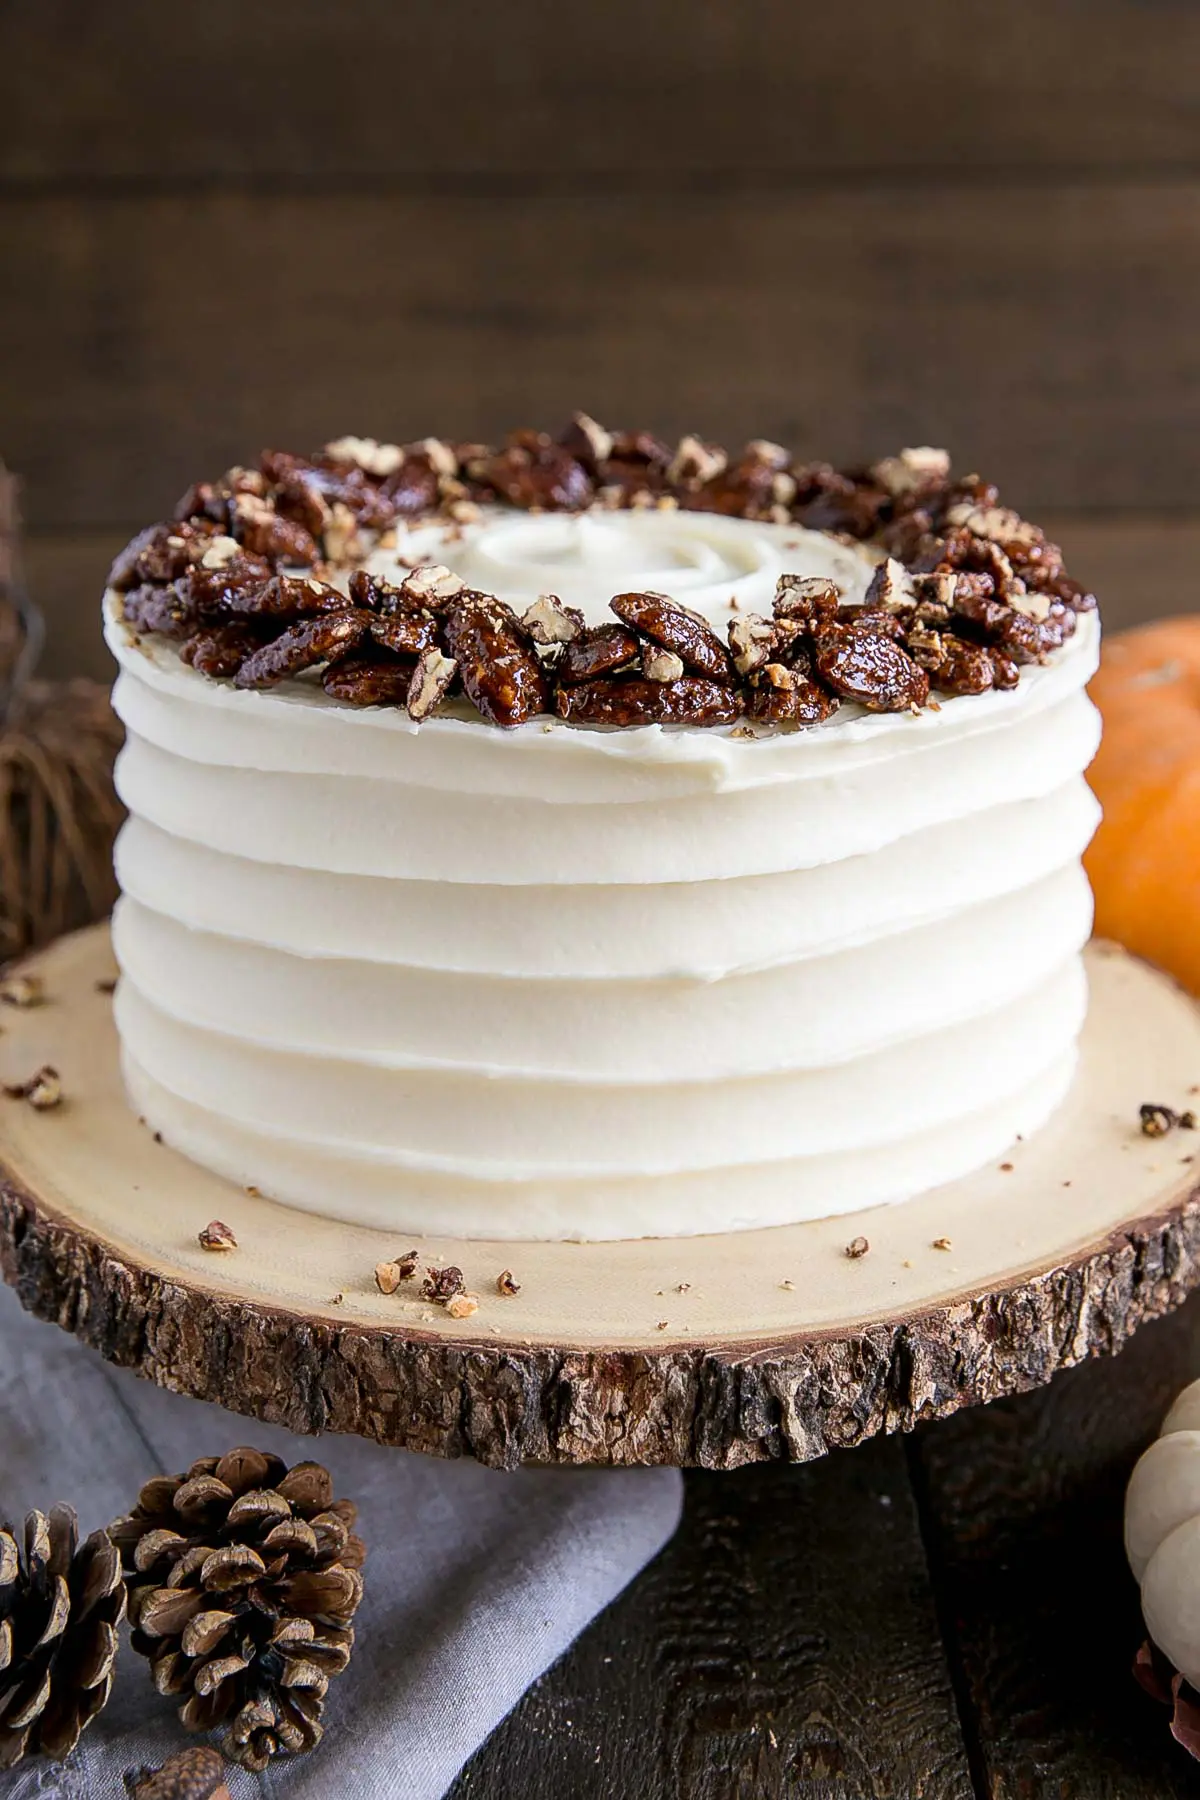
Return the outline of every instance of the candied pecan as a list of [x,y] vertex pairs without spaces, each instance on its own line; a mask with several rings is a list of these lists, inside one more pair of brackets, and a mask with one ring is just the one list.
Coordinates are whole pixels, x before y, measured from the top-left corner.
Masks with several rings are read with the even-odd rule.
[[206,675],[217,678],[226,678],[234,675],[246,659],[260,647],[262,640],[246,622],[235,621],[230,623],[205,626],[189,637],[180,650],[181,660]]
[[641,645],[636,634],[622,625],[613,623],[590,628],[566,645],[555,670],[558,683],[584,683],[626,667],[639,657]]
[[461,1269],[453,1265],[449,1265],[443,1268],[429,1267],[421,1288],[421,1293],[426,1299],[445,1304],[465,1291],[465,1282]]
[[995,648],[989,648],[988,653],[992,664],[993,674],[993,687],[1006,691],[1016,688],[1019,684],[1020,670],[1016,662],[1011,658]]
[[1061,647],[1064,637],[1062,621],[1052,615],[1043,620],[1036,620],[1023,613],[1008,608],[1007,618],[998,631],[994,647],[1018,664],[1028,664],[1044,661],[1049,654]]
[[[985,594],[967,591],[962,593],[961,586],[956,592],[953,609],[956,624],[966,623],[975,629],[971,635],[978,635],[988,640],[1005,629],[1012,615],[1012,608],[1002,600]],[[975,579],[988,579],[983,576]]]
[[217,618],[250,610],[253,599],[272,579],[272,567],[262,558],[240,550],[235,556],[224,558],[215,566],[201,562],[190,570],[187,580],[188,600],[202,616]]
[[612,451],[613,435],[584,412],[576,412],[559,436],[559,446],[570,456],[580,463],[591,476],[595,477],[600,466],[607,461]]
[[122,598],[122,614],[126,622],[138,630],[155,633],[178,640],[187,637],[197,628],[198,617],[188,598],[186,581],[176,581],[166,585],[147,583],[126,591]]
[[174,510],[174,518],[179,521],[192,521],[200,519],[208,519],[224,529],[229,525],[231,490],[225,483],[197,482],[191,485],[181,497]]
[[585,628],[584,614],[577,608],[566,606],[554,594],[542,594],[530,605],[522,616],[521,623],[534,642],[544,647],[570,643],[577,639]]
[[346,596],[333,586],[313,576],[296,576],[276,575],[257,585],[237,586],[230,590],[224,602],[223,611],[233,616],[267,618],[282,622],[341,611],[347,608]]
[[[989,690],[994,684],[994,664],[989,650],[962,638],[950,631],[941,635],[941,655],[935,665],[919,658],[928,671],[933,686],[940,691],[953,695],[976,694]],[[909,651],[916,657],[916,651],[910,636]]]
[[316,540],[304,525],[280,514],[271,501],[249,493],[234,496],[231,512],[233,526],[245,548],[277,564],[311,566],[320,553]]
[[838,701],[802,672],[777,663],[769,663],[752,676],[746,709],[749,716],[758,721],[781,724],[812,725],[821,723],[838,707]]
[[[721,466],[703,481],[685,484],[686,504],[690,509],[751,518],[769,518],[790,504],[795,494],[795,481],[786,468],[787,452],[765,440],[757,440],[747,446],[738,461],[726,465],[723,452],[709,453],[721,457]],[[709,448],[691,440],[704,453]]]
[[907,606],[903,612],[888,609],[865,602],[861,604],[843,605],[839,610],[836,623],[842,625],[851,625],[862,631],[902,641],[911,622],[915,609]]
[[597,478],[603,489],[611,490],[617,497],[629,504],[637,495],[652,495],[662,492],[672,457],[671,448],[649,431],[616,433],[613,437],[610,453],[598,470]]
[[204,549],[216,531],[216,526],[207,521],[186,520],[159,523],[139,532],[116,557],[109,571],[107,586],[122,591],[141,582],[170,582],[183,575],[202,556]]
[[458,664],[464,688],[484,719],[503,727],[515,726],[549,710],[549,688],[540,663],[513,611],[497,599],[470,594],[452,602],[446,614],[446,635],[449,651]]
[[505,447],[489,460],[485,473],[485,481],[511,504],[519,508],[576,509],[587,506],[592,494],[592,482],[584,466],[545,433],[519,431],[510,433]]
[[322,679],[324,689],[331,697],[353,706],[401,706],[405,703],[414,666],[413,659],[348,656],[327,666]]
[[817,642],[817,667],[822,680],[840,696],[863,705],[868,711],[889,712],[925,705],[929,691],[929,677],[898,643],[884,634],[852,627],[834,628]]
[[623,623],[679,656],[688,668],[715,681],[727,683],[734,678],[729,653],[707,620],[664,595],[650,592],[617,594],[610,602],[612,610]]
[[795,471],[797,490],[792,506],[792,519],[807,528],[833,532],[843,532],[857,540],[873,535],[888,504],[886,492],[872,484],[857,483],[828,469],[826,465],[817,465]]
[[1077,613],[1096,611],[1097,607],[1096,596],[1075,579],[1063,575],[1059,575],[1041,585],[1042,589],[1063,602]]
[[385,615],[372,615],[369,630],[375,642],[397,655],[415,657],[438,645],[438,620],[430,613],[413,609],[404,609]]
[[457,675],[458,665],[456,660],[446,656],[435,646],[428,649],[421,655],[413,670],[405,698],[408,712],[412,719],[419,721],[431,714],[449,691]]
[[384,482],[383,491],[396,517],[410,518],[432,510],[436,507],[440,496],[440,479],[438,471],[426,450],[420,447],[405,451],[405,461]]
[[370,614],[348,607],[341,611],[302,619],[277,638],[260,647],[242,666],[235,677],[236,686],[243,688],[266,688],[308,669],[345,654],[361,641],[370,623]]
[[729,687],[703,677],[686,675],[673,682],[658,682],[638,676],[620,676],[560,688],[555,699],[558,715],[569,722],[619,726],[635,726],[653,724],[682,724],[702,726],[732,723],[741,715],[740,697]]

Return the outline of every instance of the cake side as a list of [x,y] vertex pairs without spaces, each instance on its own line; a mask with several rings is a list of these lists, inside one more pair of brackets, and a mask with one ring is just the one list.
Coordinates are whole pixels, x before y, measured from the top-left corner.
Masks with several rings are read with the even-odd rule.
[[[1099,637],[1091,617],[1012,688],[946,698],[917,712],[873,713],[847,700],[816,730],[757,727],[601,729],[542,718],[490,733],[459,703],[416,725],[399,707],[350,708],[311,678],[255,693],[209,678],[127,620],[114,596],[106,628],[122,668],[115,701],[130,733],[118,777],[131,817],[119,847],[118,1015],[132,1100],[166,1139],[236,1181],[324,1213],[415,1232],[522,1237],[671,1235],[770,1224],[905,1198],[994,1156],[1053,1112],[1068,1084],[1085,1001],[1079,955],[1090,925],[1090,897],[1078,865],[1096,813],[1082,778],[1098,733],[1085,688]],[[736,618],[754,583],[777,582],[772,556],[797,557],[792,526],[722,519],[719,541],[743,561],[742,583],[689,597]],[[580,558],[578,539],[535,515],[505,579],[516,611],[516,577],[569,587],[558,557]],[[818,538],[852,591],[867,592],[878,553]],[[572,606],[599,605],[611,571],[585,558]],[[696,562],[712,547],[701,518]]]

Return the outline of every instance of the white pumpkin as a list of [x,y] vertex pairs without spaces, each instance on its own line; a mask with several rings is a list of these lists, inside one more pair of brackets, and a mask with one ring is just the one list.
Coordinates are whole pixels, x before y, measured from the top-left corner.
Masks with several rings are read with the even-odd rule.
[[1125,1546],[1130,1565],[1141,1586],[1142,1611],[1150,1638],[1194,1687],[1200,1688],[1200,1379],[1181,1392],[1164,1420],[1159,1437],[1139,1459],[1129,1482],[1125,1506]]

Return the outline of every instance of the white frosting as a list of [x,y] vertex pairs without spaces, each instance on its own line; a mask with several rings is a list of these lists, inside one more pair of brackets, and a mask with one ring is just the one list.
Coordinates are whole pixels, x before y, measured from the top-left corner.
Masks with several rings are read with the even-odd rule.
[[[250,694],[195,674],[162,642],[135,642],[109,607],[108,637],[122,667],[114,701],[129,733],[117,780],[131,816],[118,848],[118,1017],[133,1103],[168,1140],[229,1177],[308,1208],[398,1230],[498,1237],[665,1235],[781,1222],[902,1198],[973,1168],[1048,1117],[1068,1082],[1084,1001],[1079,952],[1090,927],[1090,898],[1078,864],[1097,815],[1081,776],[1097,742],[1097,718],[1082,690],[1095,664],[1097,631],[1089,618],[1051,665],[1024,671],[1017,691],[943,701],[939,711],[871,718],[848,706],[817,730],[744,738],[725,730],[596,731],[543,721],[502,733],[465,714],[413,724],[398,710],[346,710],[309,680]],[[549,589],[599,619],[614,591],[656,586],[725,625],[730,602],[768,612],[778,572],[831,573],[854,595],[869,579],[869,556],[800,530],[682,513],[533,516],[502,512],[448,542],[431,526],[403,539],[403,556],[434,555],[520,606]]]

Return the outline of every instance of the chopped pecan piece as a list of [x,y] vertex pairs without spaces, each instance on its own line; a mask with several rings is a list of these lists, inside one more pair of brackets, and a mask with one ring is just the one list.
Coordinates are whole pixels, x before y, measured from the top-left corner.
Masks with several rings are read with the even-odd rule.
[[695,490],[715,481],[724,473],[728,464],[728,455],[722,447],[707,443],[693,435],[685,435],[680,440],[667,472],[667,479],[672,486]]
[[234,676],[242,663],[260,647],[262,640],[246,622],[234,621],[229,623],[206,626],[194,633],[181,647],[180,659],[204,674],[217,679]]
[[664,595],[649,592],[619,594],[610,601],[611,608],[622,622],[678,656],[687,668],[716,682],[729,683],[734,677],[729,653],[707,620]]
[[427,649],[420,657],[412,673],[405,697],[408,712],[412,719],[419,721],[431,714],[449,690],[458,672],[458,661],[445,655],[435,646]]
[[638,636],[624,626],[613,623],[587,629],[567,645],[554,671],[560,685],[587,682],[627,667],[638,659],[641,647]]
[[1020,678],[1020,668],[1014,660],[995,648],[990,648],[988,652],[992,665],[994,687],[1001,690],[1008,691],[1018,687]]
[[924,705],[929,695],[929,676],[892,638],[877,632],[850,627],[834,631],[817,642],[817,667],[822,680],[844,699],[856,701],[870,711],[894,712]]
[[340,611],[303,619],[283,632],[281,636],[260,647],[241,667],[235,677],[235,683],[239,688],[258,689],[270,687],[307,669],[344,655],[362,640],[370,624],[370,615],[358,609],[346,608]]
[[994,686],[994,667],[990,651],[950,632],[928,634],[938,640],[936,656],[930,646],[910,632],[907,643],[908,651],[928,672],[932,685],[940,691],[952,695],[979,694]]
[[635,726],[652,724],[717,725],[735,722],[742,712],[739,697],[732,688],[702,677],[686,675],[673,682],[657,682],[637,676],[621,676],[560,688],[555,699],[558,715],[568,722],[618,726]]
[[603,488],[611,491],[616,498],[628,504],[641,495],[651,496],[662,491],[672,456],[671,448],[649,431],[616,433],[613,437],[609,455],[598,470],[598,478]]
[[449,651],[458,664],[464,688],[484,719],[503,727],[513,727],[550,710],[549,688],[540,663],[513,611],[497,599],[474,595],[453,601],[446,612],[446,638]]
[[884,458],[869,469],[872,479],[895,499],[939,488],[946,484],[950,471],[950,458],[946,450],[930,447],[902,449],[896,456]]
[[728,627],[729,647],[737,673],[744,676],[765,665],[775,653],[778,645],[778,631],[775,623],[755,614],[742,614],[731,620]]
[[365,473],[378,479],[383,479],[395,473],[405,461],[405,452],[397,445],[379,442],[372,438],[364,438],[348,435],[325,445],[323,454],[332,461],[356,464]]
[[521,623],[535,643],[545,647],[574,642],[585,628],[584,614],[577,608],[564,606],[557,596],[543,593],[530,605],[522,616]]
[[412,659],[376,658],[365,656],[349,656],[330,664],[325,671],[321,682],[325,691],[333,698],[355,707],[404,706],[414,665]]
[[649,645],[644,648],[642,655],[642,671],[647,680],[662,682],[673,682],[679,680],[685,673],[684,662],[674,651],[666,650],[654,645]]
[[841,599],[840,591],[833,579],[785,573],[778,578],[772,611],[777,619],[791,619],[814,628],[828,622],[836,615]]
[[437,611],[443,610],[450,602],[466,592],[466,585],[462,578],[444,565],[434,563],[419,565],[404,578],[399,591],[406,601]]
[[578,462],[595,478],[601,464],[606,462],[612,452],[613,436],[586,413],[576,411],[568,425],[560,434],[558,441],[563,450]]
[[865,604],[868,608],[880,609],[891,612],[904,610],[913,604],[913,585],[906,569],[894,558],[888,557],[876,567],[866,591]]

